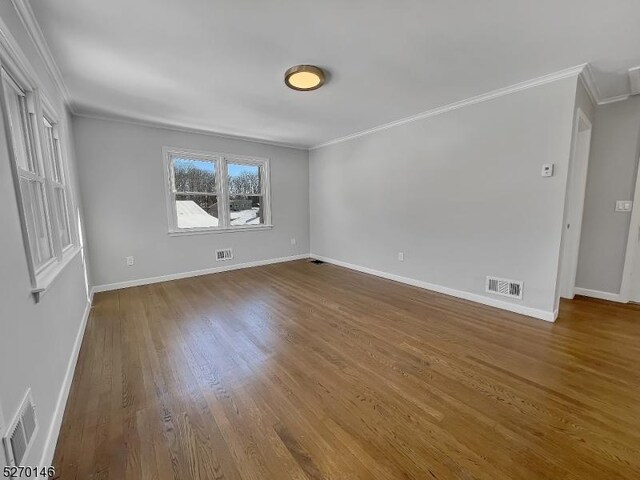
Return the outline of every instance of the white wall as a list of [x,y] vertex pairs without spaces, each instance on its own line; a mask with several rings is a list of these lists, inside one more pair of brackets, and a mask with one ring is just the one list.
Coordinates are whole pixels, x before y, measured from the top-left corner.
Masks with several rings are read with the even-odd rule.
[[[485,277],[491,275],[524,281],[524,300],[499,299],[545,312],[553,312],[561,235],[567,168],[570,148],[577,78],[571,77],[333,145],[313,150],[310,155],[311,251],[317,255],[484,297]],[[555,177],[542,179],[540,172],[543,163],[555,163]],[[396,260],[399,250],[405,253],[405,262]]]
[[[11,421],[27,389],[31,387],[36,407],[40,428],[25,464],[34,465],[51,461],[64,403],[57,409],[58,400],[63,388],[76,337],[80,329],[87,302],[83,256],[79,255],[68,265],[37,305],[32,297],[25,250],[23,242],[4,126],[0,115],[0,224],[2,228],[0,239],[0,405],[6,423]],[[7,26],[9,34],[14,36],[35,70],[47,96],[53,102],[66,134],[66,150],[69,155],[72,183],[78,192],[70,129],[70,120],[61,98],[41,61],[11,3],[11,1],[0,2],[0,17]],[[47,438],[51,430],[52,436],[47,444]]]
[[590,158],[576,286],[581,288],[616,294],[620,291],[631,214],[615,212],[615,200],[633,200],[640,149],[640,96],[635,96],[625,101],[601,106],[596,109]]
[[[220,137],[83,117],[74,117],[74,131],[86,217],[86,226],[93,285],[104,285],[200,270],[217,267],[309,253],[308,155],[306,151]],[[273,230],[174,236],[168,236],[162,150],[163,145],[205,151],[258,156],[270,158]],[[222,264],[215,261],[214,250],[226,247],[234,248],[234,260]],[[135,256],[135,266],[126,267],[125,256]],[[296,238],[297,245],[291,245],[290,238]]]

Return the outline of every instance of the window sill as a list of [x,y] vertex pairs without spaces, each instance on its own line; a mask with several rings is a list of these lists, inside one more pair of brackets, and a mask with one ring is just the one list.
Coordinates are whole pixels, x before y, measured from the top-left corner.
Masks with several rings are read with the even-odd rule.
[[238,227],[222,228],[196,229],[188,229],[174,230],[167,232],[171,236],[197,235],[206,234],[235,233],[239,232],[250,231],[271,230],[273,227],[273,225],[257,225],[253,226]]
[[40,299],[51,286],[70,262],[81,252],[81,246],[74,246],[67,249],[59,262],[55,262],[37,276],[36,285],[31,291],[37,303]]

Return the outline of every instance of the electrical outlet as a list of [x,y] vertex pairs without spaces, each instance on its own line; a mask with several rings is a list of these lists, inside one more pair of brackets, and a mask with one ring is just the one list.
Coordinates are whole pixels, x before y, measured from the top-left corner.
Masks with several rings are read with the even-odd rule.
[[403,262],[404,260],[404,254],[403,252],[399,252],[398,255],[398,261]]
[[542,167],[541,176],[544,177],[552,177],[554,172],[554,164],[543,164]]
[[296,245],[297,243],[297,242],[296,238],[291,238],[290,241],[291,245]]
[[628,212],[632,211],[633,203],[632,201],[616,201],[616,205],[615,210],[617,212]]
[[129,266],[133,266],[135,262],[134,261],[134,257],[132,256],[127,256],[126,259],[126,265]]

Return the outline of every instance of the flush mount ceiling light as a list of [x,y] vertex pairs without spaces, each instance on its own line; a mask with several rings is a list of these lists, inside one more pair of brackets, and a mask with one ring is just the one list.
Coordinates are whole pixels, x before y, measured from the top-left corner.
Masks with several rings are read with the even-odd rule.
[[322,86],[325,81],[325,74],[321,68],[311,65],[297,65],[288,69],[285,73],[284,81],[286,85],[292,89],[300,91],[309,91],[314,90]]

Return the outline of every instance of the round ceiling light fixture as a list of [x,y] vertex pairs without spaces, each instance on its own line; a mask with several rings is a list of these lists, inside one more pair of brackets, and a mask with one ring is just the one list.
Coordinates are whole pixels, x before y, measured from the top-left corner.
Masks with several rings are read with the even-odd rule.
[[285,73],[284,79],[285,83],[289,88],[300,91],[309,91],[317,89],[323,85],[325,81],[325,75],[322,69],[316,66],[310,65],[297,65],[288,69]]

